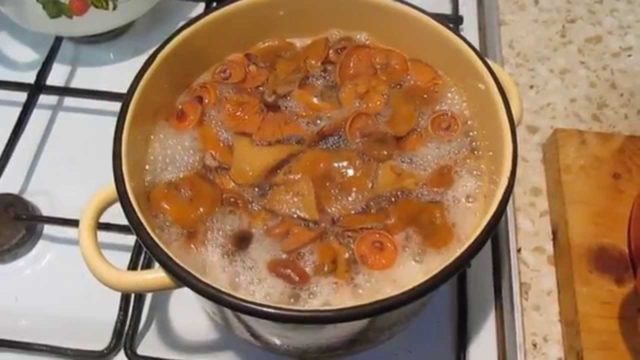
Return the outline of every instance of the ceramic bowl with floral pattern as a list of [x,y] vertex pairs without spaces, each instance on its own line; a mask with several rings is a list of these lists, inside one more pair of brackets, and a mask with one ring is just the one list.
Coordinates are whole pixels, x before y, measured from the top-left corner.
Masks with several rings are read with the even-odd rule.
[[0,10],[15,22],[28,29],[38,32],[70,37],[89,36],[104,33],[123,26],[133,21],[144,14],[160,0],[0,0]]

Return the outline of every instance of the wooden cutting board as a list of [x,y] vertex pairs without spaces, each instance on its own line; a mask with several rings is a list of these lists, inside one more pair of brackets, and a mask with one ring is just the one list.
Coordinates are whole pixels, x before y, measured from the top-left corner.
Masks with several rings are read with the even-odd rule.
[[544,146],[544,160],[555,254],[561,318],[566,359],[600,359],[611,360],[640,359],[640,300],[633,290],[632,273],[627,255],[626,236],[628,218],[633,199],[640,190],[640,137],[572,130],[559,129],[554,131]]

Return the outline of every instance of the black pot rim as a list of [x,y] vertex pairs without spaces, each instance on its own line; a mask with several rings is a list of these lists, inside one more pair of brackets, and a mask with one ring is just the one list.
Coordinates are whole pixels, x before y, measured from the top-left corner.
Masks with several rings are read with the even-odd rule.
[[395,295],[368,303],[349,307],[334,309],[312,309],[308,310],[287,308],[246,300],[215,287],[202,280],[173,259],[156,241],[146,228],[141,219],[135,211],[126,188],[122,165],[122,137],[130,103],[142,79],[156,58],[171,41],[189,27],[210,14],[238,0],[228,2],[223,5],[209,10],[189,20],[164,41],[147,59],[135,77],[127,92],[119,114],[115,130],[113,152],[113,165],[114,177],[119,199],[126,217],[135,233],[146,249],[159,264],[164,269],[179,282],[206,299],[234,311],[254,317],[277,322],[307,324],[325,324],[355,321],[375,316],[395,309],[424,297],[455,275],[473,259],[487,242],[506,210],[515,182],[517,151],[515,124],[508,99],[500,82],[488,62],[472,44],[462,36],[435,18],[428,12],[403,0],[394,0],[430,18],[454,34],[461,41],[469,47],[484,66],[497,86],[508,120],[513,151],[510,171],[507,184],[496,209],[477,237],[473,239],[466,249],[439,271],[415,286]]

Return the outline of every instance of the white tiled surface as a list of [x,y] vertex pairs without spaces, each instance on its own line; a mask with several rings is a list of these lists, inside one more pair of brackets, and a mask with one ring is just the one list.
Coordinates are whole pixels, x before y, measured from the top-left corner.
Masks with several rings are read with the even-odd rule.
[[[103,347],[110,337],[120,295],[100,285],[88,272],[79,255],[76,230],[46,226],[43,237],[34,250],[23,259],[8,265],[0,265],[0,337],[95,349]],[[38,206],[44,214],[76,218],[93,192],[111,181],[111,159],[112,135],[119,105],[113,103],[43,96],[37,106],[5,174],[0,180],[0,192],[20,193]],[[49,78],[49,84],[124,91],[146,57],[159,43],[190,16],[199,12],[202,6],[174,1],[163,1],[140,20],[122,37],[100,44],[88,44],[65,41]],[[183,290],[155,295],[146,304],[140,352],[164,357],[234,359],[275,358],[221,330],[208,320],[190,292]],[[453,359],[455,339],[455,288],[451,282],[437,291],[431,304],[406,331],[391,341],[355,358],[363,359]],[[491,255],[488,247],[476,259],[469,273],[470,359],[496,359],[495,328],[491,272]],[[31,82],[52,40],[51,36],[35,34],[19,28],[0,13],[0,79]],[[4,145],[22,104],[24,94],[0,92],[0,146]],[[108,258],[123,267],[127,262],[133,237],[102,233],[100,238]],[[464,33],[473,43],[478,41],[475,1],[461,0],[461,10],[465,18]],[[438,12],[450,12],[450,2],[442,0],[415,0],[416,4]],[[116,206],[105,215],[104,221],[125,223],[121,210]],[[17,355],[0,349],[0,359],[15,359]],[[39,358],[22,354],[20,358]]]

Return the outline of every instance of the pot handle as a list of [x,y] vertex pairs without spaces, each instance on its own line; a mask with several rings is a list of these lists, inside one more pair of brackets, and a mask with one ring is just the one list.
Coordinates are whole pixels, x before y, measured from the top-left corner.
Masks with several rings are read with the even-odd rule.
[[492,61],[488,60],[488,61],[501,84],[505,92],[509,102],[514,120],[517,126],[519,125],[522,119],[523,113],[523,107],[521,95],[517,85],[514,79],[507,73],[503,67],[497,64]]
[[79,240],[81,252],[87,267],[98,280],[108,287],[119,292],[130,293],[150,292],[176,288],[180,286],[161,268],[136,271],[128,271],[117,268],[106,259],[100,248],[97,237],[97,231],[98,221],[107,208],[115,204],[118,198],[115,185],[111,184],[95,194],[82,214],[79,225]]

